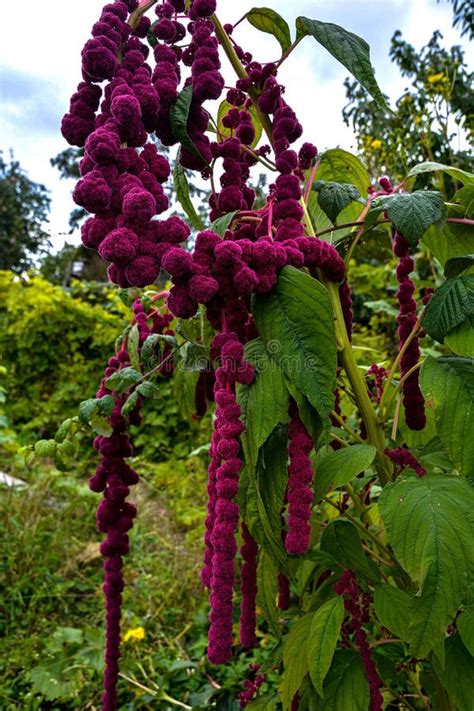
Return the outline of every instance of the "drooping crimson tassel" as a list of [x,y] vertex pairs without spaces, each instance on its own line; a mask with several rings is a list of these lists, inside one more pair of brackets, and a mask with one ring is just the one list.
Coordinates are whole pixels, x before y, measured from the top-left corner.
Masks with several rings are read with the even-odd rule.
[[[412,332],[417,320],[416,311],[416,302],[413,297],[415,285],[408,275],[414,270],[414,261],[409,255],[409,242],[397,231],[394,238],[394,253],[400,259],[397,269],[397,278],[400,284],[397,294],[399,306],[399,312],[397,318],[399,343],[401,349]],[[424,428],[426,423],[426,418],[424,406],[424,399],[419,384],[419,373],[416,369],[404,382],[402,386],[405,420],[408,427],[413,430],[420,430]],[[401,359],[400,366],[401,377],[405,376],[419,361],[420,355],[419,340],[416,335],[411,341]]]
[[303,555],[307,552],[310,543],[311,527],[310,521],[313,496],[311,485],[313,470],[309,455],[313,446],[313,442],[300,418],[296,405],[293,401],[289,409],[290,421],[288,433],[289,439],[288,454],[289,458],[288,473],[288,488],[287,492],[288,508],[288,529],[285,539],[285,549],[291,555]]
[[344,597],[344,606],[351,617],[351,625],[369,686],[370,692],[370,711],[383,711],[383,698],[380,689],[383,685],[372,657],[368,641],[363,625],[369,623],[369,597],[359,589],[355,574],[349,570],[345,570],[338,582],[334,584],[334,589],[337,594]]
[[241,570],[241,591],[242,595],[240,619],[240,641],[243,646],[248,648],[254,646],[256,641],[256,606],[257,584],[257,567],[258,545],[252,537],[244,522],[241,526],[243,540],[243,544],[241,548],[241,554],[244,561]]

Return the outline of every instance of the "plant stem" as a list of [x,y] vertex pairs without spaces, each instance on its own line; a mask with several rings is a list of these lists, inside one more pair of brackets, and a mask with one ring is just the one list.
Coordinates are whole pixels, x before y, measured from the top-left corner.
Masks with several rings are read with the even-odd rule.
[[[217,16],[213,15],[211,19],[215,27],[216,35],[225,53],[238,77],[244,79],[249,79],[248,75],[243,65],[238,57],[232,44],[229,38]],[[252,85],[248,92],[254,104],[257,114],[263,128],[269,139],[271,144],[273,144],[272,126],[268,115],[261,112],[257,102],[258,96],[257,92]]]
[[398,353],[388,375],[381,398],[380,403],[381,411],[382,409],[386,398],[389,391],[392,380],[399,367],[401,359],[417,334],[420,328],[424,314],[424,309],[418,317],[416,322],[410,334]]
[[[393,468],[390,462],[384,454],[385,444],[384,434],[372,403],[369,397],[365,381],[359,369],[351,346],[346,327],[340,299],[338,285],[321,275],[321,279],[328,291],[332,303],[335,321],[336,340],[339,347],[339,357],[350,382],[359,410],[364,421],[368,436],[368,440],[377,450],[377,458],[376,467],[382,487],[391,480]],[[305,203],[301,201],[304,211],[307,231],[311,236],[316,237],[312,221]]]

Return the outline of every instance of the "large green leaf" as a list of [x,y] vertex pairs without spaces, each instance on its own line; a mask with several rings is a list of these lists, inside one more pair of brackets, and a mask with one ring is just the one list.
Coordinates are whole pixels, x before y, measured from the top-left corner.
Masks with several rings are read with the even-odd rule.
[[320,180],[316,180],[311,188],[317,193],[319,206],[328,217],[333,224],[336,224],[338,215],[352,202],[358,202],[365,203],[358,190],[354,185]]
[[332,664],[323,686],[324,699],[318,707],[318,711],[369,711],[370,695],[368,684],[358,652],[344,649],[336,651]]
[[286,562],[286,554],[283,547],[281,532],[281,514],[284,504],[284,500],[287,483],[287,439],[286,428],[279,427],[270,436],[260,450],[256,471],[247,466],[240,476],[239,495],[239,501],[244,518],[253,536],[262,547],[271,553],[274,558],[282,565]]
[[374,605],[376,614],[381,624],[391,632],[405,641],[409,641],[409,614],[410,596],[405,592],[389,584],[380,584],[375,588]]
[[287,51],[291,45],[291,38],[289,26],[282,16],[273,10],[265,7],[253,8],[246,13],[246,18],[250,23],[259,30],[273,35],[280,44],[283,53]]
[[282,681],[279,690],[283,707],[283,711],[289,711],[293,698],[298,691],[305,676],[308,672],[308,662],[307,653],[308,635],[312,619],[312,614],[307,614],[293,624],[284,642],[283,659],[284,669]]
[[474,254],[470,254],[460,257],[455,257],[448,260],[445,265],[444,272],[445,278],[450,279],[458,276],[464,272],[468,270],[472,270],[474,266]]
[[372,560],[366,556],[362,547],[361,541],[358,529],[349,521],[342,519],[336,519],[329,524],[322,535],[320,546],[322,550],[330,554],[344,569],[353,570],[358,573],[371,580],[380,580],[380,575],[379,570]]
[[410,623],[409,634],[412,653],[419,657],[425,657],[445,633],[445,628],[452,618],[461,602],[470,579],[474,574],[474,549],[472,545],[474,534],[474,492],[468,483],[460,477],[441,475],[431,475],[421,478],[407,474],[395,482],[386,485],[381,494],[379,502],[380,512],[387,530],[388,540],[402,566],[420,588],[410,603]]
[[192,416],[196,411],[195,397],[196,387],[201,373],[197,370],[186,369],[182,367],[178,367],[175,372],[173,379],[173,389],[176,402],[181,415],[185,418]]
[[311,35],[337,59],[359,82],[380,105],[386,106],[386,101],[375,79],[375,73],[370,60],[370,47],[364,39],[353,33],[337,25],[303,17],[296,18],[297,38],[307,35]]
[[242,418],[246,428],[242,436],[242,441],[247,465],[255,469],[257,462],[259,449],[274,430],[278,424],[287,421],[288,399],[288,392],[280,368],[269,355],[262,340],[258,338],[248,343],[245,348],[245,360],[251,363],[255,368],[255,379],[250,385],[239,385],[237,389],[237,398],[242,410]]
[[[367,189],[371,182],[370,177],[366,168],[358,157],[340,148],[326,150],[319,158],[314,178],[320,181],[332,182],[353,185],[364,199],[368,194]],[[314,226],[317,231],[322,230],[330,226],[331,222],[319,205],[317,194],[312,190],[309,195],[308,208]],[[339,220],[341,224],[354,222],[358,219],[363,209],[363,205],[359,202],[351,202],[339,215]]]
[[171,106],[170,113],[171,126],[173,134],[177,141],[184,147],[202,161],[204,166],[206,162],[187,132],[187,126],[190,108],[193,95],[191,84],[181,91],[175,103]]
[[176,193],[177,198],[184,210],[194,228],[198,230],[204,230],[204,224],[195,209],[190,196],[189,187],[185,171],[178,161],[176,161],[173,171],[173,183]]
[[455,635],[445,640],[445,663],[444,670],[439,668],[435,667],[437,674],[445,688],[456,705],[457,711],[471,711],[474,707],[474,659],[464,645],[459,635]]
[[450,259],[457,257],[462,257],[468,254],[474,253],[474,231],[471,226],[459,223],[447,222],[442,226],[434,225],[428,228],[423,239],[423,242],[443,266]]
[[278,614],[276,604],[278,593],[278,569],[272,557],[263,549],[259,553],[257,576],[257,605],[263,609],[265,619],[276,638],[281,637],[281,627],[278,622]]
[[227,213],[213,221],[209,229],[224,237],[226,231],[229,227],[235,215],[240,211],[236,210],[229,213]]
[[315,484],[315,500],[321,500],[327,491],[336,488],[350,482],[352,478],[369,467],[372,463],[376,454],[376,449],[372,445],[352,445],[330,453],[317,463],[316,468],[316,473],[314,478]]
[[446,335],[456,327],[463,323],[467,318],[474,315],[474,275],[465,275],[452,279],[448,279],[437,291],[427,306],[423,320],[423,326],[430,336],[442,343]]
[[344,616],[344,604],[342,598],[338,596],[328,601],[315,612],[311,624],[307,649],[309,673],[313,684],[319,695],[323,697],[323,683],[332,661],[336,648],[341,626]]
[[469,358],[450,357],[434,358],[428,356],[421,367],[420,382],[422,391],[427,401],[428,408],[434,410],[436,429],[445,449],[453,462],[466,476],[474,477],[474,438],[471,434],[474,430],[474,361]]
[[456,623],[459,633],[464,644],[474,658],[474,607],[469,607],[463,611],[456,621]]
[[377,202],[383,206],[395,227],[407,240],[411,246],[415,247],[418,241],[432,224],[441,224],[446,214],[445,206],[442,194],[438,192],[425,190],[411,193],[395,194],[378,198]]
[[473,174],[452,166],[448,166],[437,162],[424,162],[413,167],[408,174],[408,177],[415,176],[424,173],[441,171],[450,175],[464,185],[474,185],[474,174]]
[[280,273],[276,287],[271,293],[254,297],[252,309],[258,330],[272,359],[281,367],[285,375],[301,393],[305,395],[319,414],[324,424],[329,424],[329,415],[333,408],[337,355],[332,306],[327,291],[323,285],[306,274],[292,267],[284,267]]

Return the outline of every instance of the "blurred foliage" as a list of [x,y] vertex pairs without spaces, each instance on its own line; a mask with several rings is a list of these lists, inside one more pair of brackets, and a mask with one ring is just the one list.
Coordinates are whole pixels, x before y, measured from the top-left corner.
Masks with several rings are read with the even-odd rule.
[[[469,170],[471,158],[468,151],[460,150],[457,146],[459,137],[465,133],[472,146],[474,137],[471,124],[474,108],[473,76],[466,65],[464,49],[460,46],[455,46],[448,50],[440,45],[442,34],[436,31],[428,43],[418,51],[402,37],[401,31],[396,31],[391,40],[390,57],[400,71],[411,83],[396,101],[394,111],[390,113],[374,101],[360,85],[348,78],[345,83],[348,102],[342,113],[345,123],[352,126],[356,134],[358,147],[374,179],[384,172],[388,172],[392,178],[399,181],[406,177],[409,169],[419,162],[436,161]],[[448,175],[437,175],[435,186],[449,196],[453,194],[455,187],[454,181]],[[433,176],[426,174],[418,177],[416,187],[432,184]]]
[[0,151],[0,269],[11,269],[20,274],[35,263],[35,256],[46,252],[50,245],[49,236],[45,229],[45,224],[48,220],[50,205],[50,200],[47,189],[42,185],[30,180],[26,172],[21,168],[20,163],[11,156],[9,164],[5,161]]

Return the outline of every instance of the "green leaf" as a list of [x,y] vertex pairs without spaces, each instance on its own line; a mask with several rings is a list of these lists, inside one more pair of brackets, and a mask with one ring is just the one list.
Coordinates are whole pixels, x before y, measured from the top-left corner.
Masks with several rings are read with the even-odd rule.
[[415,176],[424,173],[442,171],[452,176],[456,181],[460,182],[464,185],[474,185],[474,175],[458,168],[435,162],[425,162],[413,167],[408,174],[408,177]]
[[195,397],[197,383],[201,372],[197,370],[187,370],[178,367],[175,372],[173,379],[173,389],[178,408],[182,416],[186,418],[191,416],[196,412]]
[[204,166],[207,163],[189,136],[187,130],[187,126],[190,108],[192,100],[192,87],[190,84],[181,91],[176,101],[172,106],[170,110],[171,127],[174,137],[184,147],[203,162]]
[[395,194],[378,198],[378,202],[383,206],[396,229],[406,238],[411,247],[415,247],[419,239],[421,239],[429,227],[434,224],[441,224],[445,217],[446,210],[442,194],[435,191],[418,191],[411,193]]
[[463,215],[469,219],[474,218],[474,185],[469,185],[456,191],[456,192],[452,198],[452,202],[461,205],[464,209],[465,215]]
[[224,238],[225,233],[232,221],[235,216],[239,211],[237,210],[226,214],[218,218],[211,224],[210,229],[218,234]]
[[[368,196],[368,187],[371,183],[371,179],[366,168],[358,157],[345,150],[337,148],[328,150],[319,156],[314,179],[322,181],[351,184],[356,188],[364,199]],[[317,231],[325,229],[332,224],[326,214],[320,209],[316,192],[311,191],[309,196],[308,209],[314,226]],[[363,205],[358,202],[352,202],[339,214],[339,221],[343,223],[357,221],[363,209]],[[311,171],[307,172],[307,178],[311,176]]]
[[57,444],[55,440],[50,439],[48,440],[44,439],[36,442],[34,446],[35,453],[40,457],[52,457],[55,455]]
[[351,650],[340,649],[335,652],[332,664],[325,681],[323,689],[324,699],[318,706],[318,711],[369,711],[370,696],[368,684],[360,658],[359,653]]
[[345,569],[353,570],[358,573],[371,580],[380,580],[380,574],[377,567],[366,555],[363,550],[358,529],[348,520],[338,519],[331,522],[324,531],[321,540],[320,546],[322,550],[328,553]]
[[136,391],[139,395],[145,398],[155,398],[160,396],[160,392],[158,387],[153,383],[149,381],[144,381],[137,386]]
[[128,334],[127,339],[127,350],[129,354],[130,358],[131,365],[135,370],[140,371],[140,361],[138,349],[139,347],[139,333],[138,324],[134,324],[131,328]]
[[107,418],[100,415],[96,413],[94,413],[91,418],[89,423],[94,432],[101,435],[106,437],[110,437],[113,431],[113,429],[109,422]]
[[88,424],[92,416],[97,410],[99,406],[99,401],[95,398],[90,398],[90,399],[83,401],[79,404],[78,413],[78,417],[80,421],[84,424]]
[[146,339],[141,348],[141,358],[145,370],[151,370],[159,364],[159,357],[160,341],[159,334],[150,334]]
[[246,15],[246,19],[258,30],[271,34],[276,38],[280,45],[283,53],[287,51],[291,45],[291,38],[289,26],[285,20],[276,12],[269,8],[264,7],[260,8],[252,8]]
[[328,490],[332,490],[350,482],[353,477],[367,469],[372,463],[376,455],[376,451],[375,447],[369,445],[357,444],[331,452],[316,464],[315,485],[315,500],[321,500]]
[[283,658],[284,669],[282,681],[279,689],[281,696],[281,700],[283,707],[283,711],[289,711],[293,698],[299,689],[304,678],[308,672],[307,648],[308,640],[308,632],[311,624],[312,614],[308,614],[299,619],[294,623],[284,641]]
[[351,202],[362,202],[361,196],[358,190],[354,185],[347,183],[340,183],[318,180],[313,183],[312,189],[318,193],[318,203],[322,210],[329,218],[334,225],[338,216]]
[[474,315],[474,275],[467,275],[448,280],[437,290],[427,306],[423,319],[423,326],[429,335],[436,340],[443,343],[446,335],[456,327],[460,325],[469,317]]
[[279,700],[277,695],[266,695],[262,697],[259,697],[246,706],[247,711],[276,711],[279,707],[278,702]]
[[[223,100],[219,106],[217,118],[217,129],[220,140],[223,140],[232,136],[233,136],[233,130],[223,125],[222,120],[229,110],[234,109],[233,105],[225,100]],[[250,115],[255,131],[255,135],[254,139],[250,145],[251,148],[257,146],[262,134],[263,129],[256,110],[252,105],[245,109]]]
[[129,396],[126,400],[121,409],[121,415],[125,416],[129,414],[134,411],[137,405],[138,401],[139,394],[138,389],[133,392]]
[[111,395],[105,395],[97,399],[98,409],[101,415],[109,418],[112,414],[113,409],[115,405],[115,398]]
[[410,621],[409,634],[411,645],[411,653],[421,658],[427,655],[444,635],[446,626],[451,620],[461,602],[470,578],[474,573],[474,551],[472,544],[474,533],[474,492],[466,481],[459,477],[437,474],[420,478],[413,475],[406,475],[394,482],[386,485],[381,494],[379,501],[380,512],[387,530],[388,540],[402,566],[419,587],[410,604]]
[[278,621],[278,614],[276,604],[278,593],[278,569],[272,557],[263,549],[259,552],[257,575],[257,605],[262,608],[266,622],[277,639],[281,637],[281,626]]
[[376,81],[370,58],[370,47],[364,39],[353,33],[337,25],[299,16],[296,20],[297,39],[310,34],[337,59],[357,80],[380,105],[386,107],[386,101]]
[[464,644],[472,656],[474,657],[474,608],[472,607],[463,611],[456,621],[457,628]]
[[315,443],[318,442],[323,430],[323,421],[318,413],[306,396],[301,393],[287,377],[285,377],[286,386],[290,395],[295,401],[298,409],[299,415],[309,434]]
[[456,257],[463,257],[466,255],[474,253],[474,231],[471,226],[459,223],[447,222],[442,226],[433,225],[427,231],[423,239],[424,243],[443,266],[450,259]]
[[176,161],[173,170],[173,182],[177,198],[182,207],[194,228],[199,231],[204,230],[204,225],[194,206],[190,195],[188,182],[185,170],[178,161]]
[[329,425],[329,416],[334,404],[335,373],[337,357],[332,306],[328,293],[322,284],[304,273],[292,267],[286,267],[281,270],[276,287],[270,294],[256,295],[252,309],[258,330],[272,359],[278,363],[285,375],[301,393],[305,395],[316,410],[325,424]]
[[278,425],[287,421],[288,399],[288,393],[280,369],[269,355],[262,340],[258,338],[246,344],[244,359],[255,367],[255,379],[250,385],[237,385],[237,399],[242,411],[242,419],[246,428],[242,436],[242,442],[244,450],[246,464],[255,469],[260,448]]
[[451,258],[446,263],[444,267],[444,275],[447,279],[456,277],[464,272],[474,266],[474,254],[469,254],[464,256]]
[[313,684],[319,695],[323,698],[323,683],[332,661],[336,648],[342,622],[345,614],[343,599],[337,595],[320,607],[314,614],[309,632],[309,638],[307,650],[309,673]]
[[286,561],[286,554],[283,548],[281,532],[282,527],[281,514],[283,508],[288,479],[287,474],[287,433],[285,427],[278,427],[267,440],[261,449],[255,478],[249,471],[250,478],[254,478],[255,491],[252,495],[252,504],[256,507],[258,532],[254,527],[252,532],[262,545],[271,550],[274,557],[282,564]]
[[142,378],[142,374],[133,368],[127,367],[116,372],[106,379],[105,384],[108,389],[120,393],[126,392],[129,388]]
[[459,635],[455,635],[445,640],[445,651],[446,653],[444,670],[436,668],[437,674],[448,693],[456,705],[457,711],[472,711],[473,707],[474,691],[474,659],[464,645]]
[[376,614],[382,626],[404,641],[409,641],[409,614],[410,596],[405,592],[391,585],[382,583],[375,587],[374,604]]
[[445,357],[436,359],[428,356],[421,367],[420,380],[421,389],[430,409],[434,410],[436,429],[445,449],[455,466],[467,476],[474,477],[474,438],[470,435],[474,430],[474,362],[471,358]]

